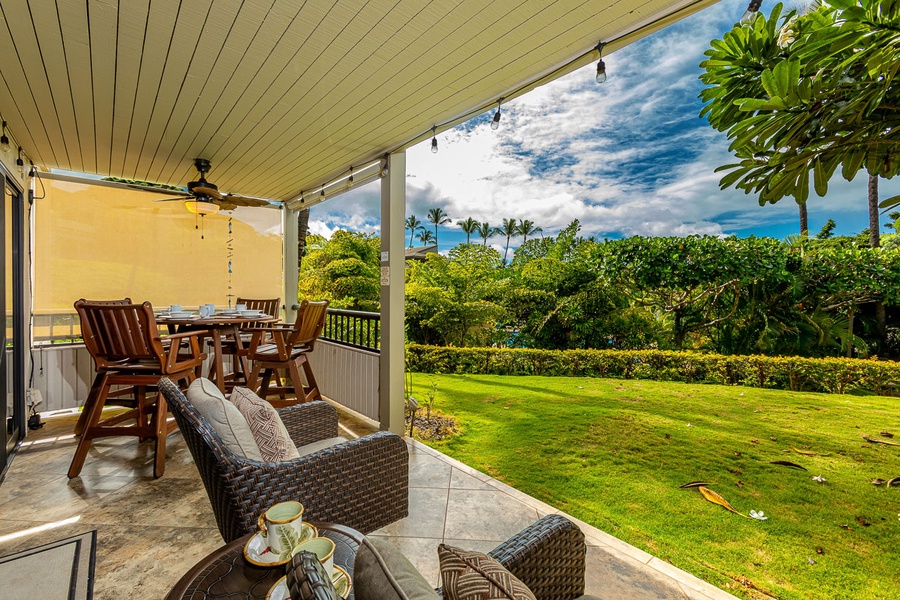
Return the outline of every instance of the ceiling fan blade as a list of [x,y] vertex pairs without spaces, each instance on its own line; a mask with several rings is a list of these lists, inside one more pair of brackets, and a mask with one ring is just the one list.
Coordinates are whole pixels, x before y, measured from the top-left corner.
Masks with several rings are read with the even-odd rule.
[[263,199],[243,196],[235,194],[226,194],[223,198],[224,201],[234,204],[237,206],[248,207],[264,207],[273,206],[273,203]]
[[181,196],[183,197],[179,197],[160,199],[154,200],[154,202],[167,202],[178,201],[185,202],[183,201],[188,201],[192,198],[189,196]]
[[199,195],[205,195],[213,199],[218,200],[223,198],[222,194],[214,187],[212,186],[197,185],[192,188],[192,193]]
[[218,206],[221,210],[228,211],[233,211],[238,206],[225,200],[216,200],[212,202],[212,203]]
[[153,193],[170,195],[177,194],[181,194],[185,197],[190,197],[190,193],[177,189],[170,189],[159,187],[144,186],[135,184],[127,184],[127,187],[134,189]]

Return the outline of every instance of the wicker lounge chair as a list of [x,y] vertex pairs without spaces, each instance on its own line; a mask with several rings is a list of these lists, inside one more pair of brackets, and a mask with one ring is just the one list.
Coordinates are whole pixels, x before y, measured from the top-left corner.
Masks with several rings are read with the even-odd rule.
[[[197,465],[212,505],[221,535],[227,543],[257,529],[257,517],[272,504],[287,500],[300,500],[305,508],[304,520],[336,522],[367,533],[408,516],[408,450],[403,438],[388,432],[380,432],[325,448],[293,460],[278,463],[257,461],[238,456],[226,447],[219,436],[174,384],[167,379],[160,379],[158,386],[179,426]],[[337,411],[323,400],[280,409],[279,413],[293,441],[298,447],[338,435]]]

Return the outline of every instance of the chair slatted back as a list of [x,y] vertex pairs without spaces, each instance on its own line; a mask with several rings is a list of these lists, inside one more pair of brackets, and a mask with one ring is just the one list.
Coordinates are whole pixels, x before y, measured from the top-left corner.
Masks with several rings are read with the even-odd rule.
[[147,302],[138,304],[122,301],[89,301],[81,299],[74,304],[81,320],[82,336],[86,347],[95,360],[98,371],[116,367],[128,362],[139,361],[158,361],[161,368],[164,360],[163,350],[151,304]]
[[[270,299],[258,299],[242,298],[238,297],[235,304],[245,304],[248,310],[260,310],[264,314],[271,316],[278,316],[280,308],[280,298]],[[254,329],[268,326],[268,323],[248,323],[242,326],[245,329]]]
[[299,345],[304,345],[312,349],[316,341],[324,328],[327,308],[329,304],[328,300],[316,302],[311,302],[307,300],[302,300],[294,328],[288,341],[290,347],[295,347]]

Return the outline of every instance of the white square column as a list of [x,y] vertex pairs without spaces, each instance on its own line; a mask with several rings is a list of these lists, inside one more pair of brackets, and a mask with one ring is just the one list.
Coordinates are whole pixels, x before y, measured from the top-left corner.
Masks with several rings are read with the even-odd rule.
[[298,304],[299,284],[298,241],[298,211],[282,206],[283,253],[283,299],[285,308],[284,315],[284,322],[291,323],[296,319],[296,311],[292,307]]
[[405,250],[404,246],[406,201],[405,196],[406,160],[405,151],[388,155],[386,161],[387,175],[382,178],[381,199],[381,339],[380,356],[379,419],[381,429],[403,435],[405,424],[404,418],[405,404],[403,391],[405,367]]

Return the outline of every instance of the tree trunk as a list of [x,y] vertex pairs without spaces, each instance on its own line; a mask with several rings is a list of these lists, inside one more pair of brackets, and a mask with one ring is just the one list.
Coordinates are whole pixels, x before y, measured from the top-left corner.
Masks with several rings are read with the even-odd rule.
[[309,207],[298,211],[298,247],[297,252],[298,270],[302,263],[302,258],[305,253],[306,243],[306,238],[308,233],[309,215]]
[[808,237],[809,226],[808,223],[808,210],[807,206],[805,202],[798,204],[799,211],[800,225],[800,233],[801,237]]
[[880,247],[880,217],[878,207],[878,176],[869,174],[868,179],[868,199],[869,221],[870,247],[875,248]]
[[851,308],[848,311],[848,340],[846,354],[846,358],[851,358],[853,350],[854,345],[853,341],[854,333],[854,328],[855,310]]

